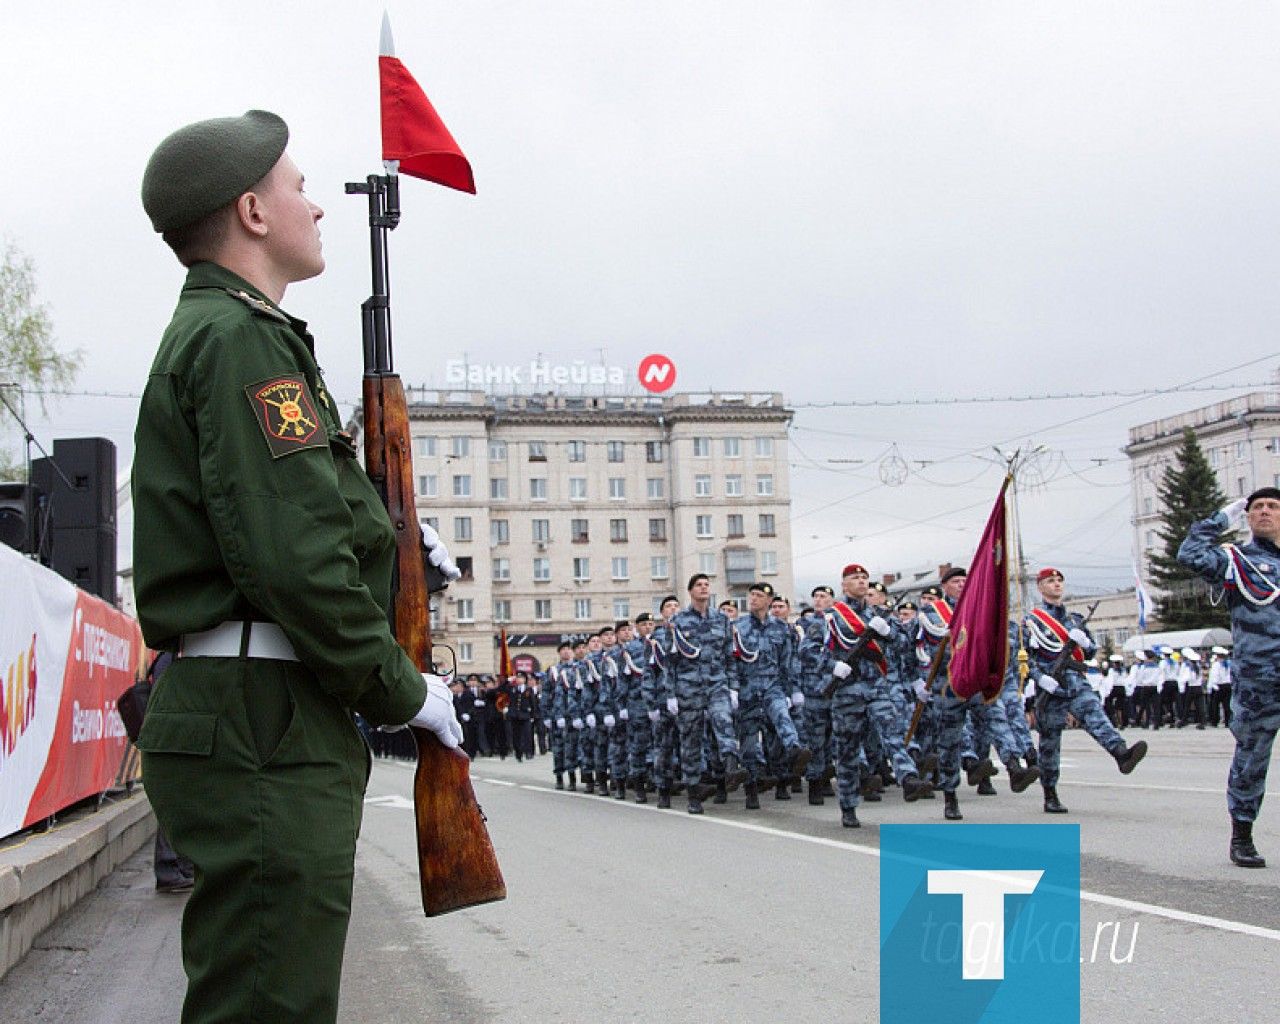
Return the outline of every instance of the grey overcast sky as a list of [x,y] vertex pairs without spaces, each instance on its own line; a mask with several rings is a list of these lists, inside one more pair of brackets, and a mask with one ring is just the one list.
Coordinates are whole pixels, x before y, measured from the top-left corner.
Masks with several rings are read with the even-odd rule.
[[[1022,395],[1170,386],[1198,379],[1244,385],[1269,380],[1280,362],[1277,217],[1280,188],[1280,7],[1255,3],[941,3],[478,0],[389,4],[399,55],[420,81],[474,165],[476,198],[406,178],[403,223],[391,238],[399,368],[408,383],[443,384],[446,359],[526,364],[531,355],[632,366],[653,350],[676,360],[682,389],[779,390],[798,408],[791,439],[795,570],[803,591],[853,558],[880,572],[969,557],[1000,479],[990,445],[1045,444],[1021,512],[1029,557],[1064,566],[1078,589],[1125,585],[1130,576],[1129,475],[1120,451],[1127,426],[1227,397],[1233,392],[977,405],[818,409],[828,401]],[[137,194],[143,165],[159,139],[182,123],[263,106],[286,117],[311,196],[324,207],[325,275],[290,289],[284,306],[312,323],[331,389],[349,403],[359,394],[358,304],[369,291],[365,210],[341,185],[379,169],[376,57],[382,2],[169,3],[6,4],[0,36],[0,231],[34,259],[60,344],[85,353],[79,389],[127,396],[66,398],[32,422],[41,440],[94,433],[114,438],[127,465],[137,395],[183,275],[145,220]],[[898,487],[881,482],[895,455],[909,472]]]

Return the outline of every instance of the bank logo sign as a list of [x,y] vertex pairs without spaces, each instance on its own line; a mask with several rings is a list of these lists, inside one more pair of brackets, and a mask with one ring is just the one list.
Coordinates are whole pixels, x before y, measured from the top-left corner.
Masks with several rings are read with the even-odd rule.
[[959,1024],[1034,1021],[1038,1024],[1080,1024],[1080,919],[1079,828],[1075,825],[886,825],[881,828],[880,938],[881,1024],[917,1024],[928,1020]]

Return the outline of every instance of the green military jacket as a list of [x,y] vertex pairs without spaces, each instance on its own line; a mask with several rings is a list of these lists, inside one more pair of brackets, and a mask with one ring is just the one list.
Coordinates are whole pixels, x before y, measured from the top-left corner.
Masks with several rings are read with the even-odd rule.
[[403,724],[419,711],[426,697],[422,677],[391,635],[387,617],[394,553],[393,531],[383,505],[362,467],[321,377],[305,322],[287,315],[250,284],[219,265],[202,261],[191,267],[145,386],[136,432],[133,477],[135,594],[143,635],[153,649],[175,649],[181,634],[201,632],[228,620],[249,619],[278,623],[322,691],[375,724]]

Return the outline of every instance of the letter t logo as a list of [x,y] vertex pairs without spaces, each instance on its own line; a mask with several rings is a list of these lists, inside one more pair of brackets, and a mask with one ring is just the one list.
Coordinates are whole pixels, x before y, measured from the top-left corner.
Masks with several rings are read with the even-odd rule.
[[933,894],[961,895],[962,899],[962,979],[967,980],[1004,980],[1004,896],[1010,894],[1029,894],[1035,889],[1044,871],[928,870],[928,893]]

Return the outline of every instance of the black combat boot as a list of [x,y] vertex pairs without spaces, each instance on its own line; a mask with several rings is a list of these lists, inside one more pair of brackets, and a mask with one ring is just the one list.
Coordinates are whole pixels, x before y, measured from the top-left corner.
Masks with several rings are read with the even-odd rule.
[[982,796],[993,796],[998,794],[990,779],[986,778],[979,783],[976,790],[976,794]]
[[647,804],[648,801],[646,793],[647,793],[646,781],[644,777],[640,776],[633,779],[633,790],[635,794],[634,802],[638,804]]
[[1024,759],[1028,767],[1036,767],[1038,764],[1038,752],[1036,748],[1032,746],[1026,753]]
[[614,798],[618,800],[625,800],[626,796],[626,776],[618,777],[615,781],[615,787]]
[[660,809],[670,809],[671,805],[671,789],[659,788],[657,792],[657,807]]
[[568,773],[568,778],[567,789],[570,791],[577,791],[576,778],[576,774],[574,770],[570,770]]
[[695,799],[691,792],[688,798],[687,808],[688,814],[704,814],[701,800]]
[[854,808],[842,809],[841,816],[841,823],[844,828],[859,828],[861,824],[857,816]]
[[561,772],[555,772],[555,790],[564,790],[565,787],[563,773]]
[[724,756],[724,783],[728,792],[736,791],[747,778],[747,773],[741,766],[738,755],[731,753]]
[[708,782],[701,778],[699,781],[688,786],[688,797],[690,801],[696,802],[700,805],[705,800],[714,794],[716,788],[714,784]]
[[790,792],[793,794],[798,794],[803,792],[804,788],[802,779],[798,777],[792,777],[790,780]]
[[1266,867],[1266,861],[1257,851],[1252,839],[1252,822],[1232,819],[1232,835],[1229,852],[1232,863],[1238,866],[1249,868],[1262,868]]
[[745,785],[745,807],[749,810],[759,810],[761,805],[759,800],[757,784],[749,779]]
[[824,805],[823,784],[820,779],[812,779],[808,781],[808,801],[810,805],[820,806]]
[[1132,746],[1127,746],[1119,753],[1114,756],[1121,774],[1130,774],[1147,753],[1148,747],[1145,741],[1140,741]]
[[597,795],[606,796],[611,796],[610,779],[606,772],[601,772],[597,774],[596,791]]
[[799,781],[803,776],[806,768],[812,757],[812,751],[801,745],[792,751],[790,757],[790,765],[791,777],[793,781]]
[[1039,779],[1039,771],[1037,767],[1031,766],[1025,768],[1020,765],[1017,758],[1011,758],[1006,764],[1012,793],[1021,793],[1033,783]]
[[944,819],[954,821],[963,820],[963,816],[960,812],[957,795],[953,790],[949,792],[944,792]]
[[994,773],[994,767],[989,759],[981,759],[967,758],[961,763],[966,773],[966,778],[970,786],[978,786],[981,782],[990,778]]
[[880,795],[884,784],[880,776],[874,772],[863,772],[860,787],[860,794],[865,801],[876,802],[882,799]]
[[788,780],[784,779],[777,782],[775,790],[775,800],[791,800],[790,785]]
[[913,773],[905,776],[902,782],[903,797],[905,802],[913,802],[919,799],[928,797],[932,795],[932,784]]
[[1055,786],[1044,785],[1044,809],[1045,813],[1054,814],[1064,814],[1068,813],[1068,808],[1059,801]]
[[581,773],[581,779],[584,785],[585,792],[592,793],[594,789],[594,779],[593,772],[588,769],[583,769]]
[[714,796],[711,801],[715,804],[725,804],[727,801],[727,786],[725,778],[721,778],[716,781]]

